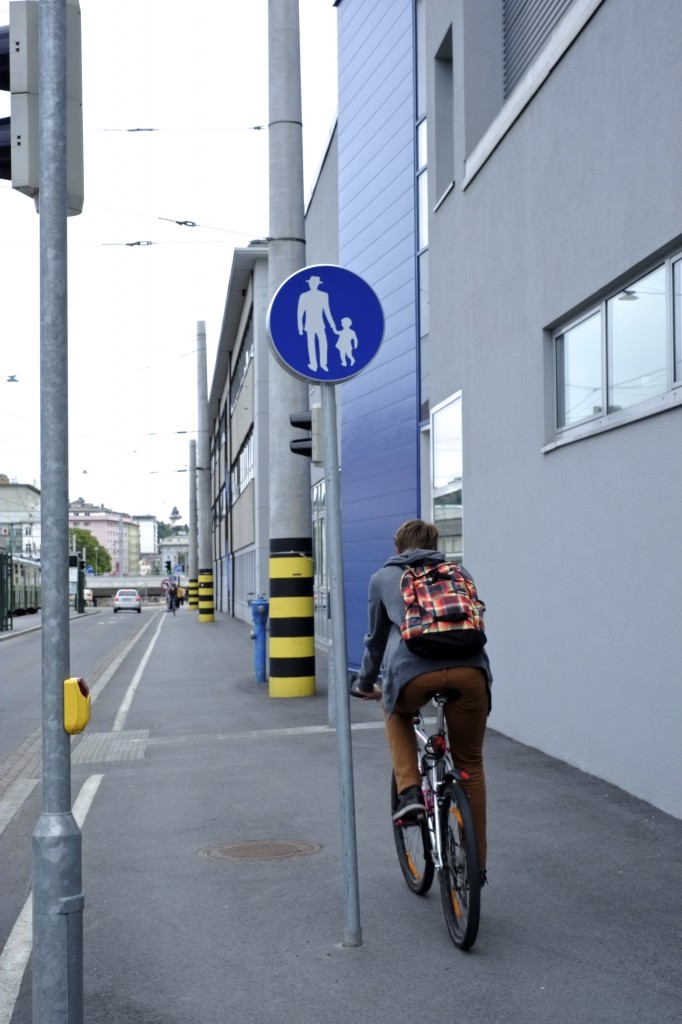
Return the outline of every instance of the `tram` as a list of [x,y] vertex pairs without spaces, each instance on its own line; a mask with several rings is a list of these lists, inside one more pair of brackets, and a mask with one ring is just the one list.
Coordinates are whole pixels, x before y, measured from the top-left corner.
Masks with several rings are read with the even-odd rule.
[[12,615],[20,615],[37,612],[41,607],[41,569],[40,562],[29,558],[13,556],[11,560],[10,609]]

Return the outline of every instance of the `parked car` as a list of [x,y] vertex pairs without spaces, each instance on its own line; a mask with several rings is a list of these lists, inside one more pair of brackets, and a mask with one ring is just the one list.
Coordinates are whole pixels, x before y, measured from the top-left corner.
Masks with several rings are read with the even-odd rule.
[[123,588],[118,590],[114,596],[113,603],[113,609],[114,613],[120,610],[132,610],[141,613],[141,599],[138,590],[133,588]]

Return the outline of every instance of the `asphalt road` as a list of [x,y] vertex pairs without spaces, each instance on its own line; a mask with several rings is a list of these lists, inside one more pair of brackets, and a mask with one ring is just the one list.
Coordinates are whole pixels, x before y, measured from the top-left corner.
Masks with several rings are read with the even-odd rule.
[[[446,934],[436,885],[425,899],[409,894],[397,865],[388,812],[388,756],[377,706],[352,701],[356,828],[363,944],[344,947],[344,901],[336,733],[328,727],[327,659],[318,656],[318,694],[313,698],[274,700],[254,681],[252,644],[246,624],[222,617],[203,625],[187,607],[175,616],[143,614],[102,628],[93,620],[77,625],[111,642],[114,630],[149,626],[128,652],[112,642],[113,671],[102,671],[90,726],[73,744],[73,793],[92,797],[83,825],[84,955],[85,1020],[90,1024],[206,1024],[334,1021],[340,1024],[407,1024],[429,1017],[473,1024],[680,1024],[680,926],[682,907],[682,823],[598,780],[491,731],[487,740],[490,859],[478,942],[469,954],[454,949]],[[30,835],[40,812],[40,786],[36,784],[0,836],[3,896],[0,906],[0,976],[9,950],[17,971],[17,923],[30,893]],[[31,960],[20,975],[12,1016],[0,1016],[0,1024],[31,1023]],[[3,659],[18,638],[1,645]]]

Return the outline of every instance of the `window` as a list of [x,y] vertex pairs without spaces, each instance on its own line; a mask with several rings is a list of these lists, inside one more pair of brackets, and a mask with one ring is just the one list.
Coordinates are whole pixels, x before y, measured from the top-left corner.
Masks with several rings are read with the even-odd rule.
[[557,337],[558,407],[558,422],[560,426],[569,426],[594,414],[601,413],[602,371],[601,312],[597,312],[567,329]]
[[433,506],[432,518],[439,530],[441,550],[461,561],[462,555],[462,478],[463,460],[461,392],[433,409],[431,415],[432,502]]
[[667,407],[669,399],[676,402],[682,396],[674,391],[675,385],[682,383],[680,293],[682,259],[678,256],[666,261],[606,298],[579,318],[562,327],[554,335],[556,367],[556,430],[560,433],[575,431],[576,426],[601,428]]
[[236,407],[237,400],[246,376],[248,368],[253,358],[254,346],[252,316],[250,315],[242,337],[240,349],[230,382],[230,414],[232,415]]
[[427,122],[424,117],[417,126],[417,226],[418,235],[417,246],[420,251],[428,246],[428,182],[427,157]]
[[502,0],[504,66],[504,94],[506,99],[551,35],[556,26],[574,0]]
[[435,112],[435,182],[437,200],[441,199],[454,181],[454,89],[453,66],[452,27],[450,27],[437,52],[434,66]]
[[232,466],[231,475],[230,498],[233,505],[254,478],[254,462],[253,431],[252,429],[240,450]]
[[675,369],[674,378],[676,383],[682,383],[682,260],[678,260],[674,265],[673,270],[673,291],[674,331]]
[[665,269],[661,267],[607,302],[608,354],[608,412],[615,412],[662,393],[667,387],[666,356],[666,320]]

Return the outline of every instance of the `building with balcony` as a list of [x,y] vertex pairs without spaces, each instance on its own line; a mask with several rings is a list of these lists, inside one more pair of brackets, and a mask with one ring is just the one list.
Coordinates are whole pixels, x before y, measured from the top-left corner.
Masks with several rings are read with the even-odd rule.
[[6,476],[0,474],[0,551],[35,559],[40,558],[41,518],[40,490],[33,485],[10,483]]
[[137,575],[139,571],[140,553],[140,526],[134,518],[126,513],[121,513],[85,502],[83,498],[79,498],[69,505],[69,527],[88,530],[110,554],[112,563],[111,573],[118,576]]

